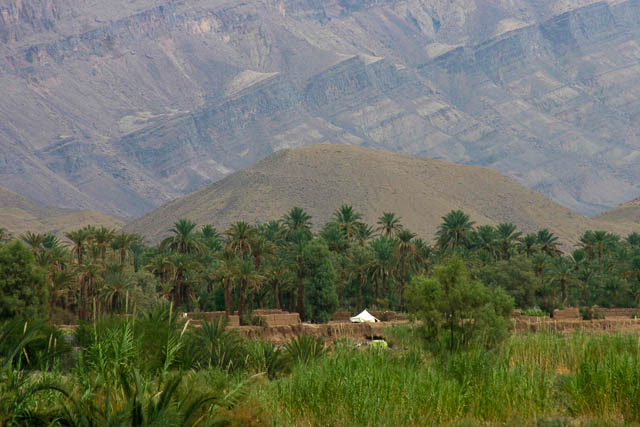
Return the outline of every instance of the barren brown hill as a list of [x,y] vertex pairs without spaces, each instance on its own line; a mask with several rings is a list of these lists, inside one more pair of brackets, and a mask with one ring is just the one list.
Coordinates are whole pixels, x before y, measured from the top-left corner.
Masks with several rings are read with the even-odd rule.
[[629,224],[636,227],[640,232],[640,198],[623,204],[604,213],[595,218],[596,219],[618,224]]
[[546,227],[559,236],[565,244],[572,244],[585,229],[599,228],[599,224],[570,210],[494,171],[483,167],[467,166],[442,161],[410,157],[361,147],[341,145],[315,145],[300,148],[281,150],[248,168],[178,199],[127,225],[125,229],[141,233],[153,242],[158,241],[179,218],[187,217],[200,224],[210,223],[223,230],[232,222],[243,220],[253,223],[279,218],[293,206],[303,207],[312,215],[314,224],[323,224],[331,218],[332,212],[342,204],[350,204],[363,214],[366,221],[372,225],[384,211],[393,211],[401,217],[404,225],[430,240],[441,222],[441,217],[452,209],[463,209],[477,224],[492,224],[510,221],[527,233]]
[[58,234],[74,229],[80,228],[90,224],[97,226],[103,225],[112,228],[119,228],[124,224],[122,220],[103,213],[89,210],[67,210],[45,206],[34,202],[0,186],[0,226],[5,228],[15,235],[28,231],[37,232],[52,232]]

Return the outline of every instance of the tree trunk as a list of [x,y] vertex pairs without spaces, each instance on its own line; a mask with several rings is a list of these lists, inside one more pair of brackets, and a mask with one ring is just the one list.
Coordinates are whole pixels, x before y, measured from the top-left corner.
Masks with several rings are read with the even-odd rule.
[[359,273],[357,283],[358,281],[358,310],[362,310],[363,308],[363,299],[362,288],[363,286],[362,273]]
[[302,321],[307,320],[305,319],[304,300],[305,286],[304,281],[304,277],[299,277],[298,287],[297,304],[297,311],[299,314]]
[[280,309],[281,305],[280,303],[279,288],[279,284],[277,280],[276,280],[274,288],[274,305],[276,309]]
[[246,285],[247,284],[242,281],[240,281],[238,288],[238,314],[241,320],[242,320],[245,311],[246,295]]

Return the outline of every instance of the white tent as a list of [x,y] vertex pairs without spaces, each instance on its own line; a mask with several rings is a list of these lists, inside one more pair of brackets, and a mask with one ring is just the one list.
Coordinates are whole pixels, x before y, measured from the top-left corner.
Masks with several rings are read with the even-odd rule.
[[379,322],[379,320],[373,316],[365,309],[365,310],[356,316],[355,317],[351,317],[350,320],[353,323],[370,323]]

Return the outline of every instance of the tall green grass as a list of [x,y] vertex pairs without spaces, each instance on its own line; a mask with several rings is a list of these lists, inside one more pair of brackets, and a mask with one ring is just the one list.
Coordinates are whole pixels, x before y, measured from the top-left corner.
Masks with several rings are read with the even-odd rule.
[[480,423],[540,424],[549,419],[564,426],[568,420],[585,422],[591,420],[598,423],[640,422],[640,342],[637,335],[612,334],[594,335],[580,333],[567,336],[552,333],[530,334],[516,334],[501,347],[491,351],[476,347],[465,352],[429,354],[414,330],[395,330],[388,332],[395,349],[387,351],[358,351],[342,347],[331,354],[306,365],[294,367],[290,376],[266,384],[257,394],[273,417],[273,423],[281,425],[301,425],[364,426],[454,424],[473,420]]

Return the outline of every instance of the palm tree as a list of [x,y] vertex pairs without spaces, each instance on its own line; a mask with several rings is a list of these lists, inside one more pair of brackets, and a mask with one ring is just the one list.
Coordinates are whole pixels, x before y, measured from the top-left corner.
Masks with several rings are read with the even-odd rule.
[[274,308],[279,309],[283,306],[281,299],[281,291],[293,283],[294,278],[288,264],[283,257],[275,257],[268,266],[265,272],[265,280],[269,283],[272,290],[274,304]]
[[606,254],[617,246],[619,237],[614,234],[599,230],[593,231],[587,230],[580,239],[579,246],[583,248],[588,255],[597,259],[598,265],[598,272],[600,285],[601,289],[603,285],[603,260]]
[[321,232],[320,235],[326,242],[330,250],[338,253],[342,253],[348,249],[349,245],[346,235],[343,231],[339,226],[339,225],[333,222],[329,222],[331,223],[327,223]]
[[352,241],[356,232],[357,225],[360,221],[362,219],[362,215],[354,210],[352,206],[348,205],[343,205],[333,213],[333,222],[336,223],[345,236],[347,240]]
[[89,302],[95,295],[97,288],[96,284],[100,277],[100,271],[95,264],[79,264],[77,277],[78,279],[79,307],[79,318],[83,320],[88,320],[88,310]]
[[134,233],[126,233],[122,232],[117,234],[113,237],[112,244],[112,249],[119,251],[120,255],[120,264],[124,266],[126,259],[128,253],[130,256],[132,262],[133,260],[133,253],[132,249],[135,244],[139,242],[140,239],[138,235]]
[[30,246],[33,253],[36,254],[43,249],[43,243],[46,236],[45,234],[37,233],[33,233],[29,231],[19,236],[28,246]]
[[527,257],[531,257],[538,249],[538,244],[537,246],[538,241],[537,236],[534,234],[529,233],[524,236],[520,242],[519,247],[519,251]]
[[372,226],[362,222],[358,222],[356,226],[355,234],[355,238],[361,247],[372,238],[374,234],[374,230]]
[[496,235],[496,242],[500,250],[501,255],[502,259],[508,260],[514,247],[519,241],[523,233],[516,231],[516,226],[510,223],[500,223],[495,227]]
[[131,291],[133,286],[133,281],[132,277],[122,272],[117,271],[106,274],[100,295],[106,306],[109,312],[114,313],[122,310],[123,303],[125,300],[127,293]]
[[224,297],[226,317],[227,317],[233,314],[233,310],[232,289],[235,277],[235,272],[237,260],[234,252],[230,250],[223,250],[217,257],[220,263],[212,275],[212,278],[216,281],[218,281],[222,284]]
[[489,225],[482,225],[478,226],[472,235],[473,245],[475,248],[484,250],[490,254],[494,255],[496,246],[496,232],[493,226]]
[[400,304],[403,309],[405,306],[405,293],[407,273],[406,269],[407,263],[407,259],[415,255],[417,249],[415,245],[412,241],[416,236],[416,234],[411,232],[407,228],[400,230],[397,234],[397,244],[396,249],[398,253],[401,267],[400,272],[401,277],[400,286]]
[[394,240],[386,236],[382,236],[372,241],[371,245],[374,255],[371,266],[371,271],[376,284],[375,293],[375,297],[379,298],[378,280],[380,279],[382,283],[382,291],[386,297],[387,293],[387,281],[392,271],[396,261],[395,252],[395,244]]
[[262,224],[258,227],[261,235],[266,239],[271,242],[277,247],[280,247],[284,244],[285,230],[281,221],[272,220],[264,224]]
[[186,254],[180,253],[174,253],[169,258],[172,266],[174,286],[171,293],[176,307],[182,304],[186,304],[194,297],[193,290],[188,281],[189,273],[199,268],[200,264],[191,257]]
[[560,284],[562,295],[562,305],[566,304],[568,297],[568,285],[571,279],[575,265],[568,259],[564,257],[556,257],[550,265],[549,270],[552,280]]
[[224,233],[229,237],[228,246],[231,250],[242,257],[251,253],[252,247],[255,243],[256,236],[258,232],[258,229],[250,225],[244,221],[239,221],[230,225],[230,228]]
[[357,286],[357,304],[358,310],[362,310],[364,308],[363,293],[363,288],[367,280],[367,271],[372,262],[372,257],[371,250],[368,248],[360,246],[356,246],[351,248],[348,254],[351,270],[349,275],[351,279],[355,279]]
[[197,224],[188,219],[183,218],[174,224],[174,227],[170,230],[173,234],[162,241],[160,246],[161,248],[170,250],[180,254],[201,254],[205,252],[205,247],[198,238],[198,236],[195,230]]
[[245,313],[248,292],[251,290],[256,290],[264,279],[264,277],[256,272],[254,264],[251,260],[244,259],[238,264],[234,272],[235,278],[238,284],[238,314],[242,320]]
[[103,226],[94,232],[93,240],[96,245],[99,249],[102,267],[106,266],[106,256],[107,250],[109,246],[114,238],[115,234],[115,230]]
[[416,266],[418,271],[423,270],[425,274],[429,274],[431,263],[432,249],[424,240],[420,238],[416,238],[413,242],[416,248],[414,256],[413,262]]
[[400,218],[395,216],[395,213],[387,212],[383,212],[382,216],[378,218],[378,226],[377,231],[379,231],[383,236],[390,237],[392,236],[402,229],[402,226],[400,222]]
[[636,232],[631,232],[625,239],[626,242],[633,248],[640,248],[640,234]]
[[285,231],[285,236],[289,241],[296,232],[302,232],[307,238],[311,238],[311,216],[306,213],[301,207],[293,207],[288,213],[284,215],[281,221],[283,224]]
[[475,223],[471,221],[469,216],[460,210],[455,210],[442,217],[443,222],[440,226],[436,234],[440,248],[444,251],[450,248],[455,249],[461,245],[466,243]]
[[75,254],[77,261],[78,265],[82,265],[84,252],[89,241],[91,237],[91,233],[89,229],[85,228],[64,233],[65,237],[71,241],[73,246],[70,254],[72,258]]
[[558,248],[558,237],[545,228],[538,231],[536,238],[537,238],[537,243],[541,251],[545,253],[550,256],[557,256],[561,254],[561,252]]

